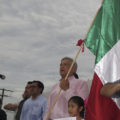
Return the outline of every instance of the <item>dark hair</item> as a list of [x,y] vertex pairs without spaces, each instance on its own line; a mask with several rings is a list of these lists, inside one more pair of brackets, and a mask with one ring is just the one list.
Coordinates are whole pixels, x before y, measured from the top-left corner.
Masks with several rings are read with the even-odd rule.
[[74,96],[70,98],[68,102],[68,104],[71,100],[72,101],[79,106],[78,107],[79,109],[82,105],[83,108],[81,112],[79,113],[80,117],[84,118],[84,101],[81,97],[77,96]]
[[32,84],[33,82],[32,81],[28,81],[27,84]]
[[40,81],[35,80],[31,83],[37,83],[38,87],[41,88],[42,88],[41,94],[43,92],[44,88],[44,84]]
[[76,79],[79,79],[79,77],[77,73],[73,73],[73,74]]

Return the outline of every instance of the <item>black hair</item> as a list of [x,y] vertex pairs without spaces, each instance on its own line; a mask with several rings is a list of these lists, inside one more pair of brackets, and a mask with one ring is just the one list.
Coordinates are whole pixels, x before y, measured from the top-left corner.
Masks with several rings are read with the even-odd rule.
[[73,73],[73,74],[76,79],[79,79],[79,77],[77,73]]
[[44,89],[44,84],[40,81],[35,80],[31,83],[37,83],[38,87],[41,88],[42,88],[41,95]]
[[77,96],[74,96],[70,98],[68,102],[68,104],[71,100],[72,101],[79,106],[78,107],[78,108],[83,107],[82,111],[79,113],[80,117],[84,118],[84,109],[85,111],[84,106],[84,101],[81,97]]
[[34,82],[32,81],[28,81],[27,84],[32,84]]

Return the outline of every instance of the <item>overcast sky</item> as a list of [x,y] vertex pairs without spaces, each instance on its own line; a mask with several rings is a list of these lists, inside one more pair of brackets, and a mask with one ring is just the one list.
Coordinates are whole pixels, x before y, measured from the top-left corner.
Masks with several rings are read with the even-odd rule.
[[[59,72],[59,67],[61,58],[68,56],[74,58],[79,48],[75,45],[80,38],[84,39],[88,31],[94,17],[97,11],[101,5],[102,0],[0,0],[0,73],[5,75],[6,77],[5,81],[0,80],[0,88],[4,88],[9,89],[15,91],[15,92],[9,95],[19,98],[24,89],[25,85],[27,81],[38,80],[42,81],[45,86],[45,92],[49,91],[54,84],[60,79]],[[90,51],[85,48],[85,52],[80,54],[77,60],[78,66],[78,70],[77,72],[80,78],[84,80],[92,79],[93,75],[94,63],[94,57]]]

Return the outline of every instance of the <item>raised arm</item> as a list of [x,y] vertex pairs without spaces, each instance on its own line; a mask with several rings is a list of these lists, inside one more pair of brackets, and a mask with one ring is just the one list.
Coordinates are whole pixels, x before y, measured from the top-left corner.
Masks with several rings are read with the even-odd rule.
[[18,108],[18,104],[13,104],[9,103],[5,105],[4,104],[4,109],[14,111]]
[[[109,97],[115,96],[115,95],[119,90],[120,92],[120,83],[109,83],[105,84],[102,88],[101,87],[100,94],[104,96]],[[120,95],[120,94],[119,93],[119,95]]]

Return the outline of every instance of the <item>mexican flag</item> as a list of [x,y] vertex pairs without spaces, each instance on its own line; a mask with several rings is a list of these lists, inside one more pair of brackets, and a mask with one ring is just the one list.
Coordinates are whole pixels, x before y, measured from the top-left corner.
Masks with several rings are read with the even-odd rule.
[[118,80],[120,80],[120,0],[104,0],[101,7],[98,12],[91,27],[85,40],[85,44],[90,51],[96,56],[95,65],[95,71],[93,79],[87,106],[85,120],[120,120],[120,98],[110,98],[100,95],[100,90],[104,84],[108,83],[109,82],[114,82]]

